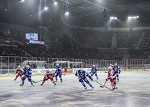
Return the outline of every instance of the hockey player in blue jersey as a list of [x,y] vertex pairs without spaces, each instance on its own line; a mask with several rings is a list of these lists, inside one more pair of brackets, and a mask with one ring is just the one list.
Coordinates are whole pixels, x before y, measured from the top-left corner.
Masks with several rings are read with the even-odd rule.
[[59,65],[58,63],[56,67],[55,76],[56,81],[57,83],[57,79],[58,75],[60,79],[60,82],[64,82],[62,80],[62,70],[60,66]]
[[113,67],[113,69],[116,73],[117,80],[119,83],[119,75],[121,71],[119,66],[118,66],[116,62]]
[[91,74],[91,78],[95,73],[95,75],[98,81],[97,69],[95,65],[93,65],[93,66],[90,73]]
[[87,72],[82,69],[81,69],[77,71],[76,72],[75,76],[77,76],[79,80],[80,83],[81,81],[81,83],[84,87],[86,90],[87,88],[84,82],[85,82],[93,89],[94,88],[90,82],[88,81],[87,77],[88,77],[93,81],[92,77],[88,74],[86,73]]
[[23,73],[22,84],[19,85],[22,86],[23,86],[26,78],[28,78],[28,81],[32,84],[30,85],[34,86],[31,78],[32,74],[32,71],[30,67],[28,66],[30,65],[26,65],[24,69],[23,70],[22,75]]

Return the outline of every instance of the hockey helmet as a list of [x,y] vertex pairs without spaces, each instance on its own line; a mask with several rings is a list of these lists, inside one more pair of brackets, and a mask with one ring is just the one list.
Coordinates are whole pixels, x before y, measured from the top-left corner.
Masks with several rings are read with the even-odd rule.
[[108,67],[108,70],[112,70],[112,67]]
[[117,66],[117,63],[113,64],[116,66]]
[[26,68],[29,68],[31,66],[27,65],[26,64]]
[[21,68],[20,64],[19,66],[18,64],[18,68]]
[[95,67],[95,65],[92,66]]
[[80,68],[80,72],[84,71],[82,70],[84,69]]

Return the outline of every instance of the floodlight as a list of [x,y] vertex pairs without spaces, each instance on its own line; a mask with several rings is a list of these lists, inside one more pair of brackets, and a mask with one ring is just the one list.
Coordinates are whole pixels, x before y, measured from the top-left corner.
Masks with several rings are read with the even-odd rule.
[[70,14],[67,10],[67,12],[65,12],[65,15],[68,16]]
[[55,7],[58,3],[56,2],[54,2]]
[[128,19],[131,19],[133,17],[129,16],[128,15]]
[[48,9],[47,5],[46,7],[45,5],[44,10],[47,11]]
[[22,3],[26,1],[24,0],[19,1]]
[[138,16],[128,16],[129,21],[131,19],[138,19],[140,17]]
[[110,17],[111,20],[117,20],[117,17]]

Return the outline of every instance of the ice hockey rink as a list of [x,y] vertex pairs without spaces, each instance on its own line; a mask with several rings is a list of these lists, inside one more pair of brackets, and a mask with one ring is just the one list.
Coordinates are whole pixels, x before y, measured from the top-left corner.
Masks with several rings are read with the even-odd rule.
[[[150,107],[150,71],[146,71],[148,72],[122,72],[120,75],[120,80],[117,85],[118,89],[111,91],[105,88],[100,88],[98,84],[94,81],[90,82],[93,84],[94,88],[93,90],[88,86],[87,85],[88,89],[86,91],[84,88],[78,81],[78,78],[73,75],[75,74],[71,74],[63,76],[63,83],[60,83],[60,81],[58,81],[56,86],[53,86],[52,82],[48,81],[46,81],[44,85],[40,87],[40,83],[36,83],[34,87],[30,86],[29,82],[26,80],[25,84],[22,88],[20,85],[21,82],[19,77],[17,81],[13,81],[14,77],[10,77],[4,78],[0,77],[0,107]],[[101,83],[104,83],[106,76],[107,78],[107,73],[100,73],[99,76],[99,80],[97,80]],[[33,76],[32,80],[36,81],[40,80],[44,77],[40,76]],[[109,87],[110,87],[110,83],[109,82],[105,85]]]

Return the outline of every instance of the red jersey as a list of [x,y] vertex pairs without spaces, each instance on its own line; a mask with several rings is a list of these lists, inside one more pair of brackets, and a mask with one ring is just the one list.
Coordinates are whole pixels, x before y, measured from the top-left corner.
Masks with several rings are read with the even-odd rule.
[[55,73],[51,73],[49,72],[45,74],[44,77],[51,78],[53,78],[55,75]]
[[115,79],[116,77],[116,72],[113,70],[108,70],[108,78],[111,79]]
[[16,70],[16,74],[22,74],[22,72],[23,72],[21,68],[17,68]]

